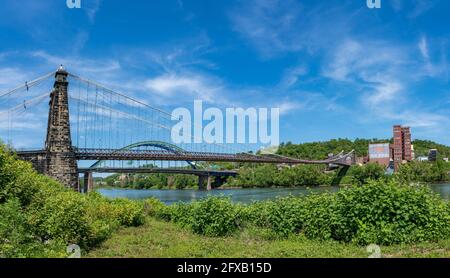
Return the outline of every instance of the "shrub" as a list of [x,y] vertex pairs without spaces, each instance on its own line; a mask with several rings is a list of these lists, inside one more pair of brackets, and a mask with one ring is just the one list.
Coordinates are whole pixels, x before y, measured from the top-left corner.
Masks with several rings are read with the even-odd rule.
[[[159,200],[155,198],[149,198],[144,201],[144,206],[143,204],[145,214],[153,217],[162,218],[158,216],[160,216],[160,212],[164,210],[166,207],[166,205],[162,202]],[[162,219],[164,218],[163,216]]]
[[37,174],[29,163],[17,160],[10,151],[0,145],[0,232],[2,240],[0,240],[0,256],[11,257],[57,257],[66,256],[65,247],[69,244],[77,244],[87,249],[101,242],[110,236],[112,232],[120,226],[141,225],[144,220],[143,208],[142,204],[127,200],[117,200],[111,201],[95,193],[83,195],[70,190],[50,178]]
[[16,160],[10,151],[4,147],[0,145],[0,204],[11,198],[17,198],[20,202],[22,206],[28,205],[31,201],[35,193],[38,192],[40,184],[42,183],[42,179],[38,178],[38,176],[32,168],[30,164],[22,161]]
[[224,236],[233,233],[237,228],[237,220],[238,212],[231,202],[231,198],[219,197],[210,197],[198,202],[193,203],[191,210],[192,215],[191,218],[192,219],[191,226],[192,230],[197,233],[209,236]]
[[48,196],[42,206],[32,206],[30,209],[30,221],[35,228],[35,232],[44,240],[54,239],[63,241],[69,243],[83,245],[85,248],[89,235],[89,226],[86,220],[85,215],[87,204],[86,199],[78,195],[78,193],[68,191],[57,194]]
[[114,207],[111,205],[110,201],[103,197],[97,193],[93,192],[88,194],[87,199],[86,209],[84,215],[86,220],[89,224],[89,235],[88,246],[94,246],[109,238],[113,231],[118,228],[121,224],[117,216],[116,215]]
[[0,205],[0,257],[19,257],[27,254],[29,250],[26,250],[36,241],[33,237],[33,235],[29,233],[27,222],[25,217],[21,210],[19,199],[12,199],[7,202]]
[[372,243],[383,244],[406,243],[410,242],[431,241],[450,237],[450,215],[448,211],[446,202],[425,186],[413,186],[403,185],[393,181],[386,182],[378,181],[373,181],[368,184],[360,187],[354,187],[337,192],[337,206],[340,220],[335,239],[348,242],[354,241],[360,244]]
[[44,244],[33,233],[30,225],[27,220],[27,218],[20,205],[20,201],[17,199],[10,199],[5,203],[0,205],[0,258],[20,258],[43,257],[62,257],[66,256],[64,246],[61,242],[51,241]]
[[136,202],[121,199],[110,201],[96,193],[92,193],[86,196],[80,194],[69,190],[65,190],[56,194],[49,195],[44,199],[34,203],[30,207],[30,222],[35,228],[35,233],[45,240],[52,239],[70,243],[77,244],[87,249],[98,244],[109,237],[115,229],[121,226],[135,226],[140,225],[144,222],[143,205]]
[[307,238],[325,240],[332,239],[334,234],[336,224],[339,222],[339,216],[337,213],[336,195],[333,193],[323,193],[321,194],[314,194],[304,197],[305,206],[303,220],[304,218],[303,231]]
[[305,206],[303,198],[291,197],[287,197],[285,198],[279,198],[274,201],[256,202],[244,209],[245,213],[244,219],[245,219],[251,224],[263,228],[269,228],[278,236],[287,236],[299,232],[303,226],[305,211]]
[[156,203],[157,211],[164,211],[167,220],[171,220],[191,229],[196,233],[209,236],[223,236],[232,233],[241,225],[256,226],[272,232],[275,236],[286,237],[302,232],[307,238],[323,240],[335,240],[343,242],[352,242],[363,245],[373,243],[385,245],[429,241],[450,238],[450,205],[425,186],[407,186],[392,180],[388,181],[378,180],[359,186],[354,186],[344,189],[337,193],[312,194],[307,196],[280,198],[273,201],[256,202],[249,205],[233,205],[229,198],[210,197],[201,201],[188,204],[183,203],[170,206],[166,206]]
[[195,202],[189,204],[185,203],[180,203],[172,205],[166,212],[170,212],[170,220],[179,224],[184,227],[188,227],[198,234],[209,236],[225,236],[234,232],[238,227],[238,219],[239,211],[236,206],[234,206],[229,198],[221,197],[208,197],[208,198]]
[[127,226],[138,226],[144,224],[144,208],[142,203],[141,203],[126,199],[116,199],[111,202],[111,207],[114,211],[114,215],[119,221],[120,225]]

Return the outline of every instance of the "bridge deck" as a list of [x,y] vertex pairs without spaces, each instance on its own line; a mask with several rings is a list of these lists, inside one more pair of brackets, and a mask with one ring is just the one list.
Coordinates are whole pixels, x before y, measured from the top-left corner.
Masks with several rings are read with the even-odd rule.
[[[311,160],[297,159],[271,155],[256,155],[243,153],[237,154],[218,153],[196,152],[188,152],[186,151],[174,153],[166,150],[125,150],[103,149],[75,149],[74,153],[69,153],[66,155],[74,156],[78,160],[87,160],[91,161],[102,160],[128,161],[132,160],[137,161],[194,161],[217,162],[230,162],[253,163],[292,164],[333,164],[341,166],[349,166],[354,164],[354,152],[345,155],[341,154],[322,160]],[[18,152],[19,157],[25,158],[34,156],[45,155],[45,151],[39,150],[35,151]]]
[[325,160],[308,160],[289,158],[270,155],[257,155],[241,153],[239,154],[215,153],[199,152],[179,152],[175,153],[164,150],[119,150],[121,151],[105,149],[77,149],[76,154],[76,158],[80,160],[135,160],[151,160],[174,161],[184,161],[233,162],[261,163],[286,164],[327,164],[350,165],[349,161],[341,161],[348,156],[341,155],[335,156]]

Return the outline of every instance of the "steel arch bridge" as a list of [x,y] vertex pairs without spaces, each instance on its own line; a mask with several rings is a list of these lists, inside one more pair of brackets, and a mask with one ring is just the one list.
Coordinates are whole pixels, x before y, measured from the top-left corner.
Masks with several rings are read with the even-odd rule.
[[[141,142],[137,142],[117,150],[117,152],[122,152],[131,150],[136,148],[143,147],[154,147],[176,154],[184,153],[186,151],[182,149],[182,148],[170,143],[159,141],[145,141]],[[99,160],[89,167],[91,169],[99,169],[98,165],[100,165],[107,160]],[[186,160],[188,161],[185,162],[190,165],[192,169],[197,169],[197,168],[196,164],[191,161]]]

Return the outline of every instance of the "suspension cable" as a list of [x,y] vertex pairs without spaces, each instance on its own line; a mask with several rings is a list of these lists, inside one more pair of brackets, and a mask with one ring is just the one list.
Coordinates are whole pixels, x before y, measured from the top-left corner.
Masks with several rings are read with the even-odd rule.
[[[106,91],[119,97],[125,98],[125,99],[136,103],[155,111],[159,112],[158,117],[159,119],[163,118],[167,120],[172,120],[172,115],[169,113],[165,111],[138,100],[132,98],[122,93],[120,93],[101,84],[97,82],[87,79],[81,77],[70,73],[69,74],[71,77],[87,84],[102,88],[105,92]],[[209,145],[215,145],[219,147],[220,148],[229,149],[233,151],[239,152],[243,152],[238,150],[234,147],[228,145],[215,143],[207,144]],[[258,155],[252,153],[248,153],[249,155],[258,156]],[[197,137],[191,136],[193,140]],[[206,147],[205,143],[202,147]],[[159,136],[159,131],[158,133],[158,138]],[[196,126],[195,122],[194,125]]]
[[28,90],[36,85],[40,84],[42,81],[50,77],[55,74],[55,71],[52,72],[37,78],[34,80],[25,82],[24,84],[3,93],[0,93],[0,98],[11,95],[23,89],[29,88],[28,89]]

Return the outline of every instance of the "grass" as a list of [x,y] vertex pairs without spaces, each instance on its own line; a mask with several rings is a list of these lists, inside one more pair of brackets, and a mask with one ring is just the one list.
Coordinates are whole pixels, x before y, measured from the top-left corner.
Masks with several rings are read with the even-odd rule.
[[[331,241],[320,242],[306,239],[301,235],[287,239],[271,239],[260,229],[246,229],[230,237],[212,238],[197,235],[172,223],[163,222],[149,217],[143,226],[121,229],[99,247],[86,255],[91,258],[123,258],[235,258],[360,258],[365,258],[369,256],[365,247]],[[414,245],[406,245],[381,247],[382,256],[387,258],[410,257],[433,257],[450,258],[450,239],[435,243],[426,243]]]

